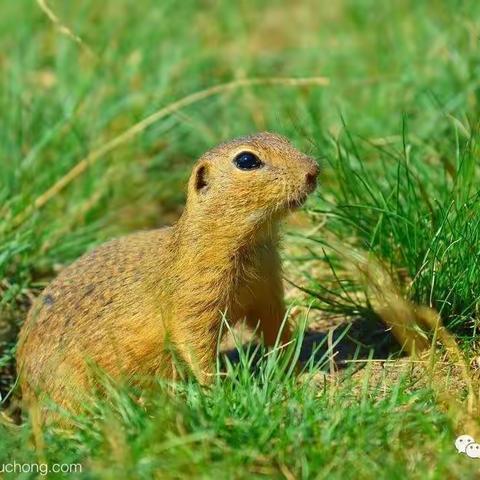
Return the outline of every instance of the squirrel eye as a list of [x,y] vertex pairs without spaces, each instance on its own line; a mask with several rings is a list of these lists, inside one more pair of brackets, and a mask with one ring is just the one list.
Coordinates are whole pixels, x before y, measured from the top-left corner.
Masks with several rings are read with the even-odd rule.
[[254,154],[247,151],[245,151],[240,153],[234,158],[233,163],[241,170],[250,170],[257,169],[263,166],[263,162]]

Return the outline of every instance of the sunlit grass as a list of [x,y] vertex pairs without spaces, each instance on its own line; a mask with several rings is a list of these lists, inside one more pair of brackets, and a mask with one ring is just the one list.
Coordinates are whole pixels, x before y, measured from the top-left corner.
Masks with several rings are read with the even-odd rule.
[[[108,404],[100,400],[91,415],[78,418],[75,433],[48,430],[43,433],[43,451],[35,450],[27,440],[30,430],[28,422],[14,436],[5,431],[0,438],[0,463],[7,463],[14,458],[17,463],[81,463],[87,478],[170,478],[190,476],[208,478],[212,476],[254,478],[266,475],[281,478],[285,476],[331,478],[426,478],[434,465],[437,478],[473,474],[475,465],[468,459],[457,454],[452,443],[454,433],[450,417],[438,409],[435,390],[419,385],[409,369],[404,369],[394,378],[368,370],[361,380],[347,373],[339,383],[318,374],[318,364],[309,366],[300,383],[293,374],[288,357],[277,352],[262,358],[252,374],[252,353],[242,353],[240,362],[232,366],[206,391],[194,382],[159,384],[152,390],[143,394],[141,403],[137,401],[138,392],[131,389],[111,389]],[[294,345],[289,348],[293,359],[298,351]]]

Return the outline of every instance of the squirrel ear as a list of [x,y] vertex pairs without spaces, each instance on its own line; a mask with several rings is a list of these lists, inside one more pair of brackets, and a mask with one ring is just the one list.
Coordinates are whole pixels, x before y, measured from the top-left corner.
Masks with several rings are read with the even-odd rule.
[[195,174],[195,190],[200,193],[205,193],[209,186],[208,177],[208,170],[207,166],[204,164],[198,167]]

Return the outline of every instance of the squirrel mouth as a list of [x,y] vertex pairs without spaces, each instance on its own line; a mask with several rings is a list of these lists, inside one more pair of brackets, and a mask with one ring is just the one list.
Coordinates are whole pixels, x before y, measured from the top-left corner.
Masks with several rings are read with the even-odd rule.
[[294,199],[289,200],[286,205],[288,210],[294,210],[298,209],[303,206],[303,205],[306,201],[308,196],[308,194],[304,194]]

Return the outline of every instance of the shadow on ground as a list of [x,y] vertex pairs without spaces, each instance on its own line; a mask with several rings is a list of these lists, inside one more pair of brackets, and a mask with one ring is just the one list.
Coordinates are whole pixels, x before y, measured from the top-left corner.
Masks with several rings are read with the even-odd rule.
[[[303,340],[299,359],[302,364],[306,364],[310,361],[321,369],[329,369],[333,361],[335,369],[343,369],[355,363],[362,365],[361,360],[374,359],[387,359],[401,354],[401,349],[391,332],[380,320],[359,318],[350,323],[340,325],[330,331],[307,331]],[[251,365],[256,365],[261,360],[262,355],[258,348],[258,343],[250,342],[242,346],[243,351],[254,351],[255,358]],[[223,355],[234,365],[240,361],[240,353],[237,348],[222,351]]]

